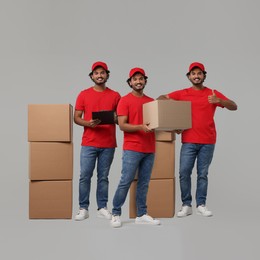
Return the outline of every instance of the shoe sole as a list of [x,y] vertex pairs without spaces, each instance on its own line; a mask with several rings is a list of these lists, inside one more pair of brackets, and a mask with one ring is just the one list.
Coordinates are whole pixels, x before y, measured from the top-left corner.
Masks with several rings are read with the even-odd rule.
[[118,228],[122,226],[121,222],[120,224],[116,224],[116,225],[111,224],[112,227],[114,228]]
[[112,218],[112,216],[108,217],[98,213],[97,216],[99,218],[108,219],[106,220],[111,220]]
[[82,221],[90,217],[88,215],[87,217],[80,219],[75,218],[75,221]]
[[212,217],[213,215],[214,214],[208,215],[203,215],[202,213],[198,212],[197,211],[197,215],[203,216],[206,217]]
[[148,225],[160,225],[161,223],[160,222],[156,223],[142,222],[137,222],[139,221],[135,222],[135,224]]
[[114,228],[120,228],[122,226],[120,225],[110,225]]
[[178,215],[178,214],[177,212],[177,217],[181,218],[186,217],[192,215],[192,213],[190,213],[183,215]]

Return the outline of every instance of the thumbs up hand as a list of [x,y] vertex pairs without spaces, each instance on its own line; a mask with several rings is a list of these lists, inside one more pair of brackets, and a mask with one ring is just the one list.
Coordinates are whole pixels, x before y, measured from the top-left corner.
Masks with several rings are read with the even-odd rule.
[[212,95],[209,95],[208,98],[208,102],[212,104],[215,104],[220,102],[220,98],[217,97],[213,89],[212,91]]

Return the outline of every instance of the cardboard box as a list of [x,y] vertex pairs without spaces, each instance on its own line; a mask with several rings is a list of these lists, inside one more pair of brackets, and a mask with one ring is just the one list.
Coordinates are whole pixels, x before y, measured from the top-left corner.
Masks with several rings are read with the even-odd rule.
[[[151,179],[165,179],[174,178],[175,176],[175,142],[166,142],[156,141],[156,147],[155,158],[151,176]],[[135,177],[135,180],[138,179],[138,170]]]
[[175,131],[163,131],[157,130],[156,129],[155,134],[156,141],[172,141],[176,140],[176,135]]
[[[171,179],[164,179],[150,180],[149,188],[147,196],[147,213],[153,217],[158,218],[170,218],[174,216],[175,212],[175,178]],[[131,185],[130,189],[129,212],[129,218],[136,218],[136,193],[137,181],[135,180]]]
[[32,180],[71,180],[73,177],[73,143],[51,142],[29,142],[29,178]]
[[154,165],[152,171],[151,179],[163,179],[174,178],[175,174],[175,142],[164,142],[156,141],[156,149]]
[[43,141],[52,142],[50,141],[57,142],[72,142],[72,106],[69,104],[28,104],[28,141]]
[[156,130],[176,130],[187,129],[192,127],[191,112],[191,101],[185,101],[163,100],[154,100],[154,101],[143,104],[143,121],[145,125],[149,123],[149,127]]
[[72,180],[66,181],[30,181],[29,186],[29,219],[72,219]]

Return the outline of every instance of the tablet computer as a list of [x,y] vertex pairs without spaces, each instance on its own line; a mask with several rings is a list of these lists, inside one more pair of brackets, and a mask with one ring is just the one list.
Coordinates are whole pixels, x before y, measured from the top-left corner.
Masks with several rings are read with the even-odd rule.
[[115,123],[114,118],[115,111],[111,110],[107,111],[107,110],[103,111],[92,112],[92,119],[98,119],[102,122],[99,123],[99,125],[108,124],[113,124]]

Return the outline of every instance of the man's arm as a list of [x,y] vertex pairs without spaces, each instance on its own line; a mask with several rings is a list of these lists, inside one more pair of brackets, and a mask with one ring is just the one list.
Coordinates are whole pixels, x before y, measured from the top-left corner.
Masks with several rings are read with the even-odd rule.
[[233,110],[233,111],[237,110],[237,106],[235,102],[231,100],[227,100],[219,99],[219,103],[223,106],[229,110]]
[[126,116],[118,116],[118,122],[120,129],[121,130],[127,132],[133,132],[140,131],[149,132],[153,131],[148,126],[148,125],[143,124],[137,125],[129,124],[128,121],[128,117]]
[[160,95],[157,99],[158,100],[165,100],[170,99],[168,95],[168,94],[164,95]]
[[82,118],[83,112],[84,111],[79,110],[75,110],[74,113],[74,122],[79,125],[81,126],[94,128],[94,127],[100,123],[100,120],[98,119],[94,119],[96,120],[91,119],[90,121],[87,121]]
[[209,103],[215,104],[219,104],[224,107],[228,109],[229,110],[237,110],[237,105],[234,101],[227,99],[229,100],[224,100],[220,98],[217,97],[213,89],[212,91],[212,95],[208,96],[208,99]]

